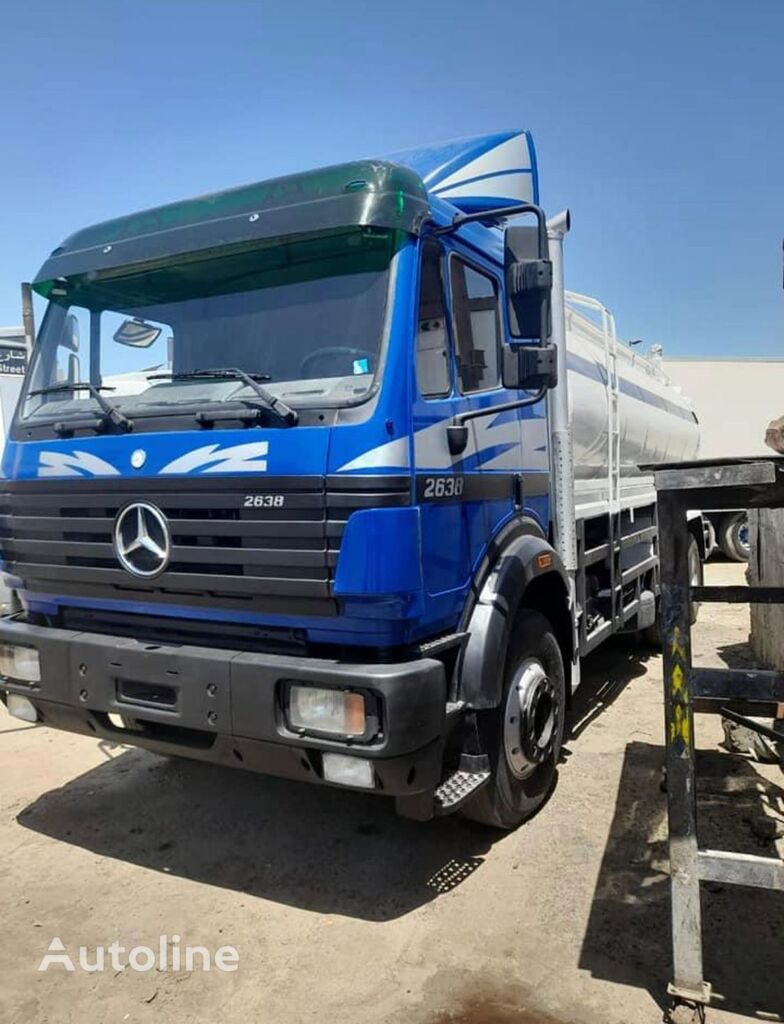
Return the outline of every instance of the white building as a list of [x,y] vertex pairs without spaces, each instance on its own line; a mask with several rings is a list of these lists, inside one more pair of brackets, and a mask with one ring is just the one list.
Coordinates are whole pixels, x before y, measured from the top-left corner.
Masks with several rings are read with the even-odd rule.
[[[667,375],[691,400],[700,424],[700,458],[723,458],[773,455],[764,442],[766,428],[770,421],[784,414],[784,360],[764,357],[736,358],[684,358],[664,358],[663,366]],[[723,513],[715,512],[706,513],[716,542],[726,556],[739,562],[749,558],[749,536],[745,510],[729,510]]]
[[763,442],[769,421],[784,414],[784,359],[758,358],[665,358],[662,364],[668,376],[692,400],[701,428],[700,458],[742,457],[772,454]]

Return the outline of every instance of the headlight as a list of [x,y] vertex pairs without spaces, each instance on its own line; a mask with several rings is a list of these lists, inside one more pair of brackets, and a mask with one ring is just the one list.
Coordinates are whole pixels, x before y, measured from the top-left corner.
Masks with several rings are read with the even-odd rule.
[[0,676],[35,683],[41,682],[39,654],[36,649],[2,642],[0,646]]
[[292,728],[352,737],[360,737],[366,735],[367,721],[364,695],[355,692],[293,684],[288,690],[288,723]]

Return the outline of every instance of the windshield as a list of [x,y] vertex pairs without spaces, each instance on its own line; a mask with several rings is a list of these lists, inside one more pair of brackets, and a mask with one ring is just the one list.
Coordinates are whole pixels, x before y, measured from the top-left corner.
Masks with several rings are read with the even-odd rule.
[[205,369],[238,370],[263,382],[267,392],[291,406],[343,405],[363,400],[372,388],[382,357],[392,256],[403,240],[396,232],[358,229],[338,235],[171,263],[141,273],[61,279],[47,284],[50,303],[40,331],[20,415],[24,421],[65,420],[99,410],[101,397],[130,417],[170,415],[217,404],[259,404],[259,393],[236,373],[204,377]]

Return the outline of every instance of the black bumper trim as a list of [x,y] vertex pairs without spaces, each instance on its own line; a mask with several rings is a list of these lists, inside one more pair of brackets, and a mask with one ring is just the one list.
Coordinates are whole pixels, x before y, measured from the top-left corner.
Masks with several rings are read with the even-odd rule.
[[[45,726],[138,747],[160,755],[185,757],[226,767],[233,767],[273,776],[317,784],[334,785],[323,779],[320,752],[310,748],[216,734],[209,746],[172,741],[149,735],[130,736],[127,732],[107,725],[103,716],[88,711],[37,699],[34,694],[27,692],[38,708]],[[405,796],[431,792],[440,784],[442,771],[443,744],[439,738],[414,753],[372,760],[376,788],[356,790],[390,796]],[[346,786],[335,786],[342,789],[353,789]]]
[[[401,796],[434,788],[440,781],[442,744],[445,727],[446,685],[443,664],[428,658],[390,664],[364,664],[233,650],[147,643],[132,639],[32,625],[15,617],[0,618],[0,640],[36,647],[41,661],[41,683],[34,685],[0,679],[0,690],[26,695],[39,710],[46,725],[151,749],[313,782],[321,781],[321,753],[331,751],[352,754],[373,760],[378,792]],[[367,691],[375,696],[381,715],[381,732],[369,743],[313,737],[290,731],[284,720],[279,699],[283,684],[292,681]],[[148,688],[152,700],[146,707],[122,699],[131,682],[135,693]],[[131,728],[114,727],[107,715],[122,715]],[[166,692],[167,706],[154,706],[154,693]]]

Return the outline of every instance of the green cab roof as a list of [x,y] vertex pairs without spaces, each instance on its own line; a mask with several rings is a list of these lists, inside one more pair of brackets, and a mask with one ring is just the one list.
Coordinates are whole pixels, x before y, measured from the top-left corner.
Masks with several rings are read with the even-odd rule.
[[37,275],[34,286],[39,293],[48,296],[55,278],[114,271],[167,260],[178,255],[236,245],[268,244],[273,239],[338,231],[342,228],[361,227],[400,230],[416,235],[431,212],[426,187],[415,172],[389,161],[364,160],[352,162],[265,181],[170,204],[103,222],[76,232],[54,250]]

